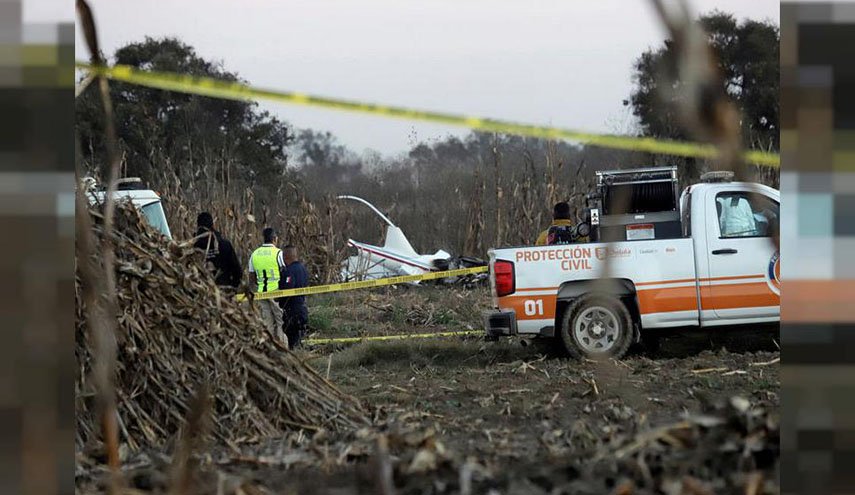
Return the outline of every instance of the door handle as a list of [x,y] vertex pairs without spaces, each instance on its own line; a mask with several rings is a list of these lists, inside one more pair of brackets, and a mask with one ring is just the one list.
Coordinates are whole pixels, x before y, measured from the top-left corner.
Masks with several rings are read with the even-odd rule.
[[725,248],[727,249],[721,249],[713,250],[712,253],[713,255],[728,254],[736,254],[738,251],[735,249],[729,248]]

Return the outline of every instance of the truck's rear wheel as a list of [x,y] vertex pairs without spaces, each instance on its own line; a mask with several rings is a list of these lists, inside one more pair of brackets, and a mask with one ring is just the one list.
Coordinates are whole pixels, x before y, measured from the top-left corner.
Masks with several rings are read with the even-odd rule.
[[560,339],[565,349],[572,357],[579,358],[609,357],[620,358],[626,353],[633,341],[633,329],[630,313],[621,301],[611,296],[603,295],[588,295],[578,298],[565,313],[561,326]]

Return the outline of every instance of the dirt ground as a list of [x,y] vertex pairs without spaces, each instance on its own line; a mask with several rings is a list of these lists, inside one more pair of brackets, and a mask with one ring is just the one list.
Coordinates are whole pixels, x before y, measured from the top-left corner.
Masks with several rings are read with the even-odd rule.
[[[780,384],[776,328],[738,328],[667,335],[655,355],[636,348],[626,359],[597,362],[568,360],[553,349],[551,341],[510,339],[488,342],[479,336],[363,342],[358,344],[313,346],[298,352],[342,390],[357,397],[369,410],[375,426],[346,435],[304,432],[279,439],[253,439],[238,453],[215,447],[203,458],[199,484],[205,493],[222,493],[228,483],[271,493],[570,493],[777,493],[777,417]],[[480,329],[481,311],[489,306],[487,291],[437,287],[415,287],[321,296],[310,299],[312,337],[383,335]],[[132,485],[155,491],[159,475],[144,469],[130,476]]]

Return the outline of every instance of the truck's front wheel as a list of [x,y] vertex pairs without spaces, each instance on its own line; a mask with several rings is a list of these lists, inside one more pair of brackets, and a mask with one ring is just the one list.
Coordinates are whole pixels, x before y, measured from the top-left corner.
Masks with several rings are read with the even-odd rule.
[[579,358],[611,357],[620,358],[627,352],[633,340],[633,329],[630,313],[621,301],[611,296],[603,295],[585,295],[576,300],[564,314],[560,334],[560,339],[565,349],[572,357]]

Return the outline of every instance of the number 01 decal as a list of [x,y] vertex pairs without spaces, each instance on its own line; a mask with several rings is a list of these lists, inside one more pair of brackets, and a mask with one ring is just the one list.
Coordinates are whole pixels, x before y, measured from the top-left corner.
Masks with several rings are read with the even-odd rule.
[[543,302],[540,298],[535,300],[524,300],[524,311],[527,316],[542,315],[544,314],[543,307]]

